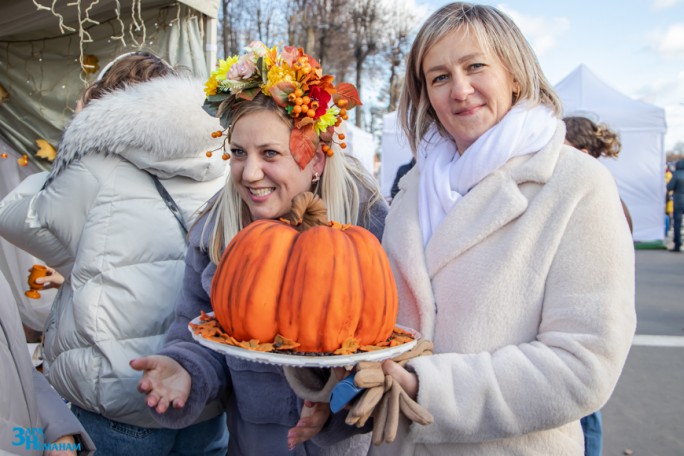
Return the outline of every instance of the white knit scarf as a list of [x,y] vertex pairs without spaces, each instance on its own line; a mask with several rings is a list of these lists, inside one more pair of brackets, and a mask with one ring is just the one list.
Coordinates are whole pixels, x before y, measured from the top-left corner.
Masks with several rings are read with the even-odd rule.
[[529,108],[525,101],[516,105],[495,125],[483,134],[459,156],[454,141],[440,136],[436,129],[429,130],[420,146],[417,156],[417,165],[420,172],[419,203],[419,218],[425,246],[434,232],[461,197],[488,175],[497,170],[513,157],[537,152],[550,141],[557,127],[557,116],[547,107],[540,105]]

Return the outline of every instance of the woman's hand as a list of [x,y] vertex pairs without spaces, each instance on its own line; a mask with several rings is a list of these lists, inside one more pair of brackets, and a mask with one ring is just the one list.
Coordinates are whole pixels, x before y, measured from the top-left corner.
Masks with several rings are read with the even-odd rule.
[[[38,284],[43,285],[43,289],[59,288],[64,282],[64,277],[52,268],[46,265],[47,271],[47,275],[43,277],[36,278],[35,281]],[[29,268],[29,274],[31,271]]]
[[[45,450],[44,455],[47,456],[76,456],[77,454],[75,447],[76,446],[74,437],[71,435],[67,435],[61,437],[54,442],[53,441],[50,445],[58,449],[51,450]],[[58,448],[63,445],[65,449],[66,448],[72,448],[69,450],[64,449],[60,451]]]
[[306,400],[304,404],[299,420],[296,426],[288,431],[288,449],[291,451],[298,445],[312,438],[319,433],[327,421],[331,413],[329,403],[319,402],[313,402]]
[[395,381],[399,383],[403,390],[408,394],[411,399],[416,400],[418,389],[418,378],[416,374],[408,371],[402,366],[391,360],[387,360],[382,363],[382,369],[385,375],[390,375]]
[[156,412],[162,414],[166,412],[170,405],[174,408],[183,408],[191,391],[191,376],[180,364],[170,357],[155,355],[130,360],[130,366],[136,370],[144,371],[143,377],[138,384],[138,389],[141,393],[146,394],[146,402],[149,407],[155,408]]

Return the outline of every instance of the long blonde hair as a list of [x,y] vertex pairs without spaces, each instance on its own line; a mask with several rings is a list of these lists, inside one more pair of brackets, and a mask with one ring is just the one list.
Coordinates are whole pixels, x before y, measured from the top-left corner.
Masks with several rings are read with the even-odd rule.
[[[321,197],[327,208],[329,219],[343,223],[364,224],[370,222],[370,207],[382,197],[381,192],[376,182],[357,160],[345,154],[335,143],[331,143],[334,154],[327,158],[320,182],[312,190]],[[239,195],[230,176],[216,199],[203,212],[208,214],[201,235],[203,249],[204,239],[209,226],[213,223],[207,249],[211,260],[218,265],[222,252],[233,237],[252,220],[246,205]],[[242,100],[232,97],[222,109],[229,109],[233,110],[231,118],[233,125],[228,127],[229,140],[234,124],[247,114],[263,111],[275,112],[289,128],[293,128],[292,120],[283,109],[276,104],[273,99],[260,93],[251,101]],[[369,197],[367,202],[361,200],[360,188],[365,189]],[[367,204],[359,221],[359,210],[363,203]]]
[[552,86],[545,77],[534,52],[515,23],[507,16],[495,8],[486,5],[455,2],[444,6],[427,19],[416,36],[407,60],[405,80],[400,97],[399,109],[399,119],[411,147],[415,154],[422,139],[434,123],[443,136],[449,136],[441,124],[429,100],[425,78],[422,67],[425,56],[434,44],[449,33],[456,30],[472,31],[483,49],[490,50],[494,53],[513,77],[520,91],[512,95],[515,103],[521,100],[528,100],[533,105],[542,104],[548,106],[560,117],[562,112],[562,105]]

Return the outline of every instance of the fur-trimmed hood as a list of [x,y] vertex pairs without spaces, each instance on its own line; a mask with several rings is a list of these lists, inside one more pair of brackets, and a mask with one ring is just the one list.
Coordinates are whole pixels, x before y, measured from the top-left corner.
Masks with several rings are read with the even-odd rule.
[[203,83],[199,80],[176,76],[170,76],[128,86],[91,102],[75,116],[64,132],[55,161],[49,175],[46,185],[73,162],[89,154],[119,155],[123,158],[163,179],[180,175],[199,181],[212,180],[225,172],[226,162],[217,157],[208,159],[204,153],[220,146],[220,139],[212,139],[211,132],[221,129],[219,120],[206,113],[202,108],[204,98]]

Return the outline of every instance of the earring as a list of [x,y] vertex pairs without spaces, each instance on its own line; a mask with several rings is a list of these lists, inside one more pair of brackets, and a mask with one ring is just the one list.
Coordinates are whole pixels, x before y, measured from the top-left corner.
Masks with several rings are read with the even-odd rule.
[[318,183],[320,179],[318,172],[316,172],[315,171],[314,176],[311,182],[314,184]]

